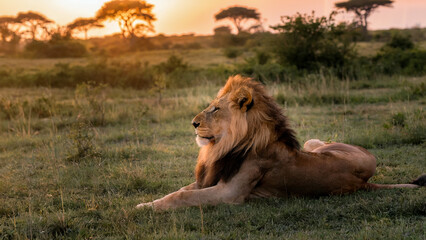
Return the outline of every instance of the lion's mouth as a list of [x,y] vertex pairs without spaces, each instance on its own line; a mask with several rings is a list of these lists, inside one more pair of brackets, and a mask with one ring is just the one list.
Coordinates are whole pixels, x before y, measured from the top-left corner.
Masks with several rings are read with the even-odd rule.
[[198,137],[210,140],[214,138],[214,136],[211,136],[209,137],[197,135]]
[[196,140],[197,144],[201,147],[205,146],[215,141],[214,138],[214,136],[201,136],[197,134]]

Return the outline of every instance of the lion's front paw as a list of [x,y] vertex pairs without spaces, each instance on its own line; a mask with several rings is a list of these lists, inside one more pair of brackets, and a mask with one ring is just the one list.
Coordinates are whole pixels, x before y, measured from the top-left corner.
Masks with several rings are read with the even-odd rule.
[[142,203],[136,206],[137,209],[144,208],[152,208],[157,211],[162,210],[169,210],[167,209],[171,208],[166,202],[161,200],[162,199],[159,199],[152,202],[144,203]]
[[153,208],[154,206],[153,202],[148,202],[146,203],[142,203],[137,205],[136,207],[137,209],[146,208]]

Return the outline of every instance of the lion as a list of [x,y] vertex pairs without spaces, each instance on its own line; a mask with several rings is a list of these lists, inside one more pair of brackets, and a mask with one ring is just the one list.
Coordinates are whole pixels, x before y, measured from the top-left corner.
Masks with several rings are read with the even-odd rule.
[[328,143],[316,139],[312,139],[306,142],[302,151],[296,136],[295,131],[290,128],[288,120],[280,108],[268,94],[261,83],[256,82],[251,79],[237,75],[229,78],[227,82],[207,108],[198,114],[192,121],[196,135],[196,141],[200,148],[198,159],[195,169],[196,181],[191,184],[152,202],[138,204],[136,208],[147,207],[152,207],[156,210],[164,210],[182,207],[205,205],[214,205],[222,203],[233,204],[240,204],[249,199],[258,198],[300,196],[340,195],[363,189],[367,190],[389,188],[415,188],[425,184],[426,174],[411,184],[397,184],[387,185],[368,183],[369,178],[375,173],[376,159],[372,154],[362,147],[341,143]]

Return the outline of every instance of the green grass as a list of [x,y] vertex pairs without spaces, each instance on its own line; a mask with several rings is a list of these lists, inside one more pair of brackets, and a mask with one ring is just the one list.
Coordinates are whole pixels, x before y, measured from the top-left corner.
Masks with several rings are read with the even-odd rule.
[[[148,61],[152,65],[158,64],[167,60],[172,53],[180,57],[181,57],[191,65],[202,67],[206,67],[222,65],[231,65],[235,63],[243,63],[245,58],[249,57],[254,54],[245,51],[244,54],[236,59],[229,59],[225,57],[223,49],[215,48],[202,48],[200,49],[189,49],[182,50],[178,49],[172,50],[158,50],[137,52],[132,54],[127,54],[124,56],[110,57],[111,60],[131,62],[136,60],[142,62]],[[0,58],[0,69],[14,69],[29,71],[37,71],[41,69],[47,69],[51,68],[58,63],[74,65],[85,65],[89,62],[94,60],[98,57],[84,58],[73,58],[51,59],[38,59],[35,62],[34,59],[14,58]],[[355,45],[360,55],[365,56],[373,56],[385,44],[382,42],[360,42]],[[426,41],[415,43],[422,49],[426,49]]]
[[[167,212],[154,212],[148,209],[135,210],[136,204],[153,200],[194,181],[193,170],[198,152],[190,120],[213,99],[220,86],[208,85],[197,87],[165,91],[159,104],[158,97],[147,91],[114,89],[106,88],[87,96],[76,94],[73,89],[30,88],[26,89],[0,88],[0,239],[51,238],[144,239],[325,239],[425,239],[426,189],[400,189],[371,192],[359,192],[349,195],[314,198],[262,199],[239,205],[206,206],[180,209]],[[308,84],[268,85],[270,92],[284,107],[301,142],[313,138],[357,144],[367,148],[378,157],[377,171],[371,181],[377,183],[407,183],[426,171],[425,158],[426,118],[424,94],[414,90],[426,82],[426,78],[380,78],[363,82],[341,82],[331,79],[314,79]],[[78,142],[91,150],[77,158],[69,159],[76,155]],[[13,103],[13,111],[6,107],[5,102]],[[98,121],[101,116],[105,121]]]
[[[124,56],[112,57],[108,58],[113,61],[121,61],[130,62],[139,61],[143,63],[147,61],[152,65],[158,64],[166,61],[172,53],[183,58],[188,64],[202,67],[206,67],[222,65],[230,65],[236,63],[243,62],[245,57],[249,56],[251,53],[246,53],[234,60],[226,58],[222,49],[202,48],[203,49],[181,50],[158,50],[137,52],[133,54],[127,54]],[[95,57],[91,58],[73,58],[51,59],[38,59],[35,62],[34,59],[16,58],[0,58],[0,69],[6,69],[30,71],[38,71],[42,69],[46,70],[51,68],[56,64],[60,63],[74,65],[85,65],[91,61],[99,59],[101,57]]]

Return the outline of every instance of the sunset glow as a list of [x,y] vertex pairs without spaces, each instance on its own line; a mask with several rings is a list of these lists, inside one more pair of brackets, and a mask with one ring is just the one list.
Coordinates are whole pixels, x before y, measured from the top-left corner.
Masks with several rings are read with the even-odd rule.
[[[212,16],[221,9],[234,5],[241,5],[253,8],[257,8],[261,14],[266,28],[271,25],[274,25],[280,22],[280,16],[287,15],[292,15],[297,12],[308,13],[315,11],[317,15],[327,15],[333,10],[334,3],[339,1],[331,0],[303,0],[299,1],[291,0],[235,0],[231,1],[227,0],[202,0],[149,0],[148,2],[155,5],[154,12],[158,20],[154,23],[156,34],[163,33],[167,35],[192,33],[201,34],[212,34],[214,27],[221,25],[228,24],[227,22],[215,22]],[[65,25],[71,22],[78,17],[93,17],[95,13],[102,5],[107,0],[75,0],[71,1],[59,0],[17,0],[15,1],[3,1],[0,4],[0,15],[16,15],[18,12],[30,10],[39,12],[61,25]],[[426,1],[422,0],[396,0],[391,8],[381,7],[370,18],[370,29],[408,28],[415,26],[426,27]],[[106,23],[105,29],[95,29],[90,31],[90,36],[96,36],[115,33],[119,31],[118,26],[114,23]],[[353,15],[347,14],[340,14],[339,20],[350,21]]]

